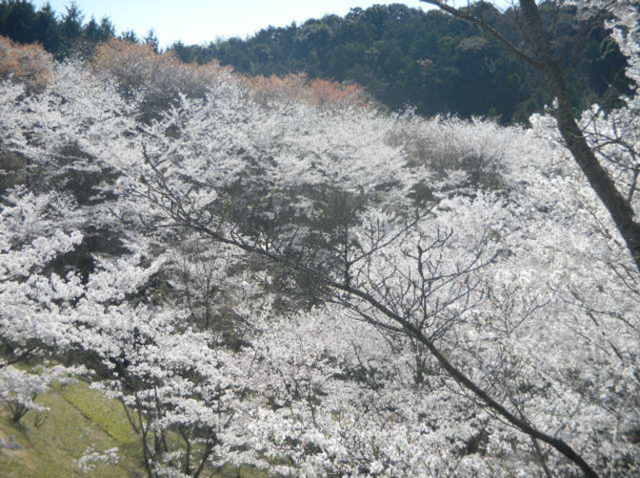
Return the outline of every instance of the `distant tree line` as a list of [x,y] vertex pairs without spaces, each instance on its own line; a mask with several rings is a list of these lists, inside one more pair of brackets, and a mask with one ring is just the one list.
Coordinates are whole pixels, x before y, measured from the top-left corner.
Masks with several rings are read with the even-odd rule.
[[[463,116],[480,115],[498,116],[503,122],[524,121],[534,112],[539,111],[552,100],[538,74],[520,62],[494,40],[484,36],[478,28],[438,11],[424,11],[398,4],[353,9],[345,16],[330,15],[281,28],[270,27],[245,40],[234,38],[215,43],[187,46],[176,42],[172,47],[184,61],[205,63],[214,58],[242,72],[253,75],[279,75],[303,71],[312,76],[359,83],[383,103],[394,109],[410,104],[421,114],[455,113]],[[567,72],[572,93],[583,107],[594,102],[613,105],[629,85],[623,73],[625,61],[604,26],[604,18],[579,19],[573,7],[560,7],[554,2],[546,2],[541,8],[547,28],[559,50]],[[475,15],[506,33],[510,40],[519,42],[518,15],[511,9],[501,12],[489,3],[479,3],[470,7]]]
[[[541,111],[552,99],[540,75],[516,59],[493,39],[483,36],[479,29],[439,11],[424,11],[399,4],[352,9],[346,16],[329,15],[280,28],[271,26],[246,39],[232,38],[199,45],[186,45],[178,41],[169,48],[184,62],[204,64],[216,60],[244,74],[266,76],[305,72],[311,78],[323,78],[363,85],[372,96],[392,110],[411,105],[422,115],[451,113],[463,116],[481,115],[497,117],[502,123],[525,122],[532,113]],[[624,75],[626,61],[604,26],[605,18],[580,19],[574,8],[549,1],[540,7],[548,31],[561,56],[575,104],[582,108],[596,102],[607,107],[617,106],[621,95],[629,92],[629,81]],[[97,44],[115,37],[115,28],[109,19],[85,21],[82,13],[73,2],[62,15],[57,15],[48,4],[38,10],[28,0],[3,0],[0,4],[0,34],[22,43],[39,42],[58,59],[78,54],[90,57]],[[489,3],[475,3],[470,9],[487,23],[496,27],[514,42],[520,42],[517,12],[511,9],[501,12]],[[159,42],[152,30],[142,39],[130,30],[119,36],[126,41],[150,43],[157,51]]]
[[[58,60],[74,56],[91,57],[97,45],[108,41],[116,37],[116,29],[109,17],[104,17],[99,21],[94,18],[85,21],[85,16],[75,2],[66,7],[64,13],[56,13],[48,3],[38,9],[31,0],[0,0],[0,36],[4,36],[20,43],[39,43]],[[122,33],[118,38],[134,42],[146,42],[152,45],[157,49],[158,41],[152,29],[144,38],[140,38],[134,31],[130,30]]]

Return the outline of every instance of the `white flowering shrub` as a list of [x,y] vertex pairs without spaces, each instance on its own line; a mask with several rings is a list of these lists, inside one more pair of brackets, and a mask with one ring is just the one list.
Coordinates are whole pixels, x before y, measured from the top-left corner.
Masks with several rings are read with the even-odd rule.
[[[246,93],[246,86],[229,73],[215,81],[203,99],[183,97],[154,120],[139,121],[140,101],[134,96],[123,98],[114,85],[104,84],[79,64],[64,64],[42,95],[26,97],[12,84],[0,84],[0,152],[18,153],[28,160],[28,183],[7,193],[0,204],[0,278],[1,402],[26,410],[40,407],[32,398],[75,369],[60,367],[25,370],[13,366],[27,358],[54,358],[88,367],[93,387],[122,402],[137,436],[147,476],[203,476],[227,466],[249,465],[285,476],[493,476],[637,476],[640,460],[640,378],[638,374],[638,272],[604,207],[569,158],[549,116],[532,118],[533,128],[502,128],[489,121],[464,122],[453,118],[421,119],[410,113],[392,116],[347,103],[317,106],[274,98],[267,106]],[[594,150],[633,204],[637,199],[635,98],[626,107],[605,115],[596,109],[584,114],[583,125]],[[89,450],[77,465],[84,470],[114,462],[118,451]],[[617,22],[627,55],[636,55],[633,25]],[[98,239],[113,247],[95,246]]]
[[112,465],[117,464],[119,460],[118,455],[118,448],[113,448],[106,450],[103,452],[96,451],[93,447],[89,447],[84,453],[82,457],[78,459],[76,465],[83,472],[89,474],[98,466],[103,465]]

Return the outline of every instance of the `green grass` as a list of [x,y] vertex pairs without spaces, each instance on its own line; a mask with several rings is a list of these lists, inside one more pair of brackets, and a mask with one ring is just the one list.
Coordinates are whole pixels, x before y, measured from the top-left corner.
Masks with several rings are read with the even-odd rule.
[[[38,398],[38,402],[51,409],[39,415],[47,417],[41,425],[36,425],[36,412],[30,412],[18,423],[12,422],[6,410],[0,408],[0,437],[6,440],[12,435],[23,448],[19,450],[0,449],[0,475],[4,478],[70,478],[91,476],[109,478],[145,476],[140,458],[138,441],[131,429],[121,405],[116,401],[107,399],[100,392],[90,389],[84,382],[61,388]],[[120,458],[117,465],[99,465],[89,473],[82,472],[75,463],[91,445],[100,452],[117,446]]]
[[[62,387],[39,397],[36,401],[49,408],[49,411],[41,413],[40,417],[46,417],[43,423],[36,425],[37,414],[31,410],[19,423],[12,422],[6,409],[0,406],[0,437],[6,441],[13,435],[22,448],[18,450],[0,449],[0,478],[78,478],[82,477],[101,478],[125,478],[146,477],[139,440],[132,429],[120,402],[106,398],[103,394],[90,388],[83,382]],[[119,462],[114,465],[100,465],[88,472],[82,472],[75,463],[91,445],[97,452],[118,447]],[[268,473],[245,466],[238,473],[236,468],[227,467],[218,478],[268,478]]]

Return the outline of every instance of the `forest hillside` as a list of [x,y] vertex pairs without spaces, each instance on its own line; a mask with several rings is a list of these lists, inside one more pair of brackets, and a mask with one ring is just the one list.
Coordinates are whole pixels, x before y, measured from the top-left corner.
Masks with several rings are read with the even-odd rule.
[[[606,15],[612,39],[626,59],[629,94],[605,109],[595,104],[577,113],[550,45],[532,34],[544,28],[543,9],[530,0],[518,1],[530,45],[519,53],[543,70],[557,100],[523,124],[504,126],[496,118],[423,117],[412,108],[391,112],[358,86],[302,76],[252,77],[217,62],[184,64],[173,52],[157,52],[153,45],[118,39],[97,43],[90,56],[58,60],[39,46],[0,39],[0,419],[0,464],[18,472],[52,466],[91,476],[204,477],[235,471],[239,476],[352,477],[636,477],[640,471],[640,371],[639,366],[640,228],[636,213],[639,207],[640,107],[640,10],[635,0],[577,2],[582,15]],[[74,436],[64,423],[84,423],[86,433]],[[60,439],[60,454],[53,453],[50,441]]]
[[[217,33],[211,30],[211,42],[200,45],[187,45],[177,41],[167,48],[185,62],[202,64],[217,61],[243,74],[267,77],[305,74],[309,78],[361,85],[378,102],[395,111],[411,106],[421,115],[454,114],[465,117],[478,116],[496,117],[503,124],[515,122],[526,123],[532,113],[539,113],[554,99],[545,85],[543,76],[515,57],[495,39],[483,35],[478,27],[436,10],[424,11],[399,4],[354,9],[345,16],[330,15],[285,27],[268,27],[249,38],[216,39]],[[620,105],[620,97],[630,93],[631,84],[625,74],[626,60],[606,27],[607,15],[582,15],[574,4],[542,2],[540,9],[547,32],[555,46],[567,76],[570,91],[577,108],[585,109],[595,102],[608,109]],[[39,43],[59,60],[74,56],[91,57],[97,45],[116,37],[116,27],[109,18],[87,19],[79,7],[73,3],[57,14],[46,4],[38,9],[32,2],[25,0],[1,0],[0,5],[0,34],[20,43]],[[502,32],[514,43],[521,44],[520,19],[516,8],[501,10],[486,2],[476,2],[467,10]],[[133,43],[145,43],[157,50],[160,44],[153,30],[144,35],[128,30],[118,37]]]

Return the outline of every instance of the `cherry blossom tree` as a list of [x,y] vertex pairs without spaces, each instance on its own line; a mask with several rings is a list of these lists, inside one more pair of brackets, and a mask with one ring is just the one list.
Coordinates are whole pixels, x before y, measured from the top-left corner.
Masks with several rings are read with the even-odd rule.
[[[612,176],[602,164],[583,133],[575,117],[561,66],[545,33],[541,18],[535,0],[522,0],[518,2],[518,12],[522,19],[522,30],[528,49],[524,50],[508,40],[494,28],[468,12],[449,5],[446,0],[421,0],[425,3],[433,5],[453,15],[476,25],[502,43],[521,59],[539,70],[544,74],[546,82],[556,98],[554,117],[557,123],[557,129],[565,146],[570,152],[572,157],[580,167],[589,183],[609,212],[619,232],[636,263],[636,267],[640,269],[640,225],[634,218],[634,209],[616,183],[616,176]],[[587,0],[572,2],[584,9],[599,9],[613,15],[614,19],[610,25],[616,32],[615,38],[621,43],[622,50],[632,58],[630,71],[632,78],[637,67],[637,45],[638,13],[637,4],[632,0],[624,0],[620,2],[604,2]]]
[[[19,421],[30,409],[40,412],[46,410],[35,398],[48,391],[52,383],[65,384],[74,376],[90,378],[93,385],[121,401],[135,432],[139,435],[145,465],[149,476],[200,476],[204,471],[229,463],[233,454],[240,463],[252,462],[253,450],[245,453],[233,450],[243,447],[244,425],[238,406],[247,392],[243,386],[250,371],[234,351],[215,345],[222,342],[221,335],[194,331],[189,324],[192,310],[155,297],[144,297],[143,291],[151,292],[150,283],[170,259],[164,254],[152,259],[140,244],[131,253],[119,258],[97,257],[94,271],[85,279],[63,259],[82,243],[82,234],[72,229],[75,207],[70,199],[49,194],[40,196],[18,189],[4,199],[0,232],[1,255],[0,283],[2,362],[0,366],[0,403],[7,406],[14,420]],[[19,369],[12,366],[19,362],[47,358],[66,361],[77,360],[81,366],[41,365]]]
[[[204,99],[182,97],[153,120],[140,117],[140,98],[121,96],[115,83],[104,83],[79,64],[58,65],[52,85],[39,96],[26,97],[12,84],[2,83],[1,148],[21,153],[29,160],[30,190],[16,189],[3,202],[2,251],[2,334],[11,362],[24,351],[73,350],[94,373],[93,385],[121,400],[139,437],[148,476],[199,476],[224,465],[247,464],[294,476],[512,476],[523,471],[529,476],[635,476],[638,464],[637,273],[610,213],[567,152],[551,117],[534,117],[532,129],[500,127],[489,121],[464,122],[453,118],[422,119],[409,112],[389,115],[348,103],[316,105],[277,99],[264,102],[231,74],[211,85]],[[598,111],[583,118],[594,151],[608,161],[602,167],[634,197],[634,157],[625,146],[636,126],[623,109],[607,117]],[[117,250],[91,249],[91,265],[79,271],[63,256],[87,245],[87,236],[108,233]]]

